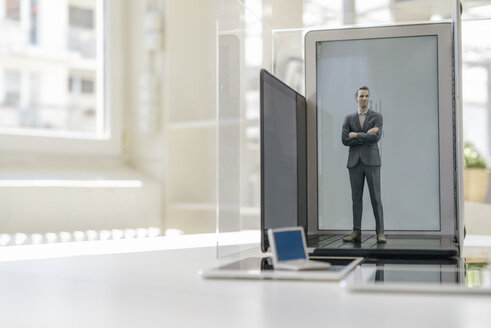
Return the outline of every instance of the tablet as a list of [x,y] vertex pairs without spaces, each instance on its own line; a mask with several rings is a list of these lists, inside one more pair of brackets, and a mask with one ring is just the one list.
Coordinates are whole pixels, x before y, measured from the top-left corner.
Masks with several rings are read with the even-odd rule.
[[354,270],[351,275],[344,280],[342,284],[350,291],[357,292],[408,292],[412,293],[473,294],[491,294],[491,269],[487,263],[476,265],[468,265],[464,268],[434,265],[416,266],[394,266],[382,267],[378,266],[366,267],[360,267]]
[[[290,280],[336,281],[338,281],[343,278],[359,264],[364,260],[360,257],[326,257],[316,258],[331,264],[330,270],[326,271],[293,271],[273,270],[272,257],[250,257],[244,259],[206,270],[202,270],[198,273],[201,277],[209,279],[267,279]],[[316,259],[314,256],[310,259]]]

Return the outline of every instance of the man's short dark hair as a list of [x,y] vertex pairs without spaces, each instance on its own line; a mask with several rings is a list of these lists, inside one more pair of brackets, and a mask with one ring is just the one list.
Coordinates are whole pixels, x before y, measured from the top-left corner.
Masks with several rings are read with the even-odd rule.
[[370,91],[368,87],[366,86],[362,86],[358,88],[355,93],[355,97],[359,96],[358,95],[358,91],[361,90],[367,90],[370,95]]

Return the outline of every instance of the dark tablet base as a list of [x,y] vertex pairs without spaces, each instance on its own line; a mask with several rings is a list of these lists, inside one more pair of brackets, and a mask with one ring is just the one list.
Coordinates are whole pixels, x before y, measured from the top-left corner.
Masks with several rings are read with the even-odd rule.
[[341,239],[347,234],[333,234],[311,235],[307,236],[307,245],[310,255],[315,256],[348,256],[371,257],[437,257],[435,258],[458,256],[458,246],[452,237],[430,236],[414,236],[394,235],[386,234],[387,240],[387,244],[378,244],[374,234],[362,234],[362,238],[361,243],[345,242]]

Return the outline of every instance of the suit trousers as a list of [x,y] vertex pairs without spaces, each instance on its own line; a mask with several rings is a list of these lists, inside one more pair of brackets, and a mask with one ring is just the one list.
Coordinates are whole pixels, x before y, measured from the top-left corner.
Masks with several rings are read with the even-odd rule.
[[380,175],[380,166],[367,166],[360,160],[356,166],[352,168],[349,168],[349,173],[352,195],[353,227],[353,231],[360,233],[361,231],[361,226],[363,206],[363,199],[364,183],[366,179],[368,185],[372,207],[376,223],[376,233],[384,233],[383,210],[381,198]]

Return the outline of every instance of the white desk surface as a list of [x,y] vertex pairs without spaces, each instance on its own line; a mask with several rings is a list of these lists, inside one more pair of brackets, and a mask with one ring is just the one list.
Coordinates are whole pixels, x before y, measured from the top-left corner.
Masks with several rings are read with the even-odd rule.
[[[115,242],[116,249],[106,250],[110,242],[96,244],[98,249],[90,251],[83,246],[72,244],[43,245],[37,249],[58,249],[64,257],[44,259],[29,246],[0,247],[0,327],[358,327],[446,327],[491,327],[491,296],[385,293],[351,293],[340,286],[338,282],[266,281],[248,280],[204,280],[197,275],[198,270],[218,265],[215,248],[209,236],[205,247],[189,248],[193,241],[203,237],[197,236],[171,239],[163,237],[148,241]],[[124,252],[138,244],[144,245],[141,252]],[[15,260],[15,258],[39,257],[37,259]],[[243,253],[257,253],[257,249]],[[95,255],[80,255],[85,252]],[[102,255],[96,253],[112,253]]]

